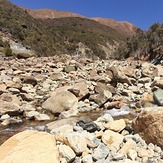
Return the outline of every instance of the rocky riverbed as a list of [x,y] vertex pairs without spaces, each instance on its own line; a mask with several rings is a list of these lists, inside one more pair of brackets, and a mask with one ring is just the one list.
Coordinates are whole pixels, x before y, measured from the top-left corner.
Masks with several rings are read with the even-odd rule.
[[[147,62],[129,60],[125,61],[108,60],[104,61],[100,60],[93,61],[86,58],[76,59],[69,56],[64,56],[60,57],[46,57],[22,59],[10,58],[1,58],[0,65],[0,119],[1,123],[0,128],[0,136],[13,132],[9,136],[16,134],[4,143],[0,148],[0,159],[4,163],[11,160],[15,160],[15,162],[21,162],[23,158],[29,162],[72,162],[76,163],[81,162],[86,163],[99,162],[97,163],[110,162],[163,162],[162,157],[162,146],[163,132],[161,127],[162,123],[163,89],[163,66],[159,65],[155,66]],[[27,143],[32,151],[32,157],[26,153]],[[24,149],[21,154],[20,148]],[[16,152],[16,155],[11,154]]]

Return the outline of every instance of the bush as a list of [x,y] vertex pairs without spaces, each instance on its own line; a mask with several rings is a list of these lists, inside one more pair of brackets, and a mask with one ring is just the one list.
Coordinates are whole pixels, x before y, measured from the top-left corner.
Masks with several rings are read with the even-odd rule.
[[12,51],[10,47],[6,47],[4,50],[4,52],[7,57],[12,56]]

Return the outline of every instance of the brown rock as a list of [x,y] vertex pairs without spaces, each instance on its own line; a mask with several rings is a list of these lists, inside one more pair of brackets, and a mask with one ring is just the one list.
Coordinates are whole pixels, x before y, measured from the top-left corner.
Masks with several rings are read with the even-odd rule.
[[20,93],[21,98],[26,101],[33,101],[34,99],[35,98],[31,95],[26,93]]
[[105,124],[105,128],[113,131],[118,132],[122,131],[126,126],[124,119],[119,119],[121,120],[116,120],[112,122],[110,122]]
[[150,63],[146,62],[142,64],[142,75],[146,77],[149,77],[153,79],[153,78],[158,76],[158,71],[157,67]]
[[87,87],[86,81],[84,79],[83,81],[73,84],[75,85],[69,86],[65,86],[57,88],[52,94],[52,96],[53,96],[59,93],[64,91],[68,91],[72,93],[77,97],[78,97],[79,100],[83,98],[88,95],[89,91]]
[[163,79],[161,80],[157,80],[152,83],[151,86],[157,86],[163,89]]
[[147,108],[142,111],[139,115],[133,122],[133,127],[135,131],[136,132],[140,134],[147,143],[151,143],[156,144],[160,146],[163,146],[163,127],[162,129],[163,123],[163,107],[160,107],[156,108]]
[[32,76],[26,76],[25,78],[24,76],[23,83],[30,84],[34,86],[37,84],[37,80]]
[[101,106],[102,105],[108,100],[112,97],[112,92],[115,93],[115,91],[114,87],[113,87],[110,85],[106,85],[105,83],[97,82],[97,85],[95,87],[95,93],[97,93],[90,96],[90,100],[93,100],[94,101]]
[[19,111],[20,107],[10,102],[0,100],[0,114],[4,114],[9,113],[7,114],[14,115],[12,114],[17,115],[19,114]]
[[1,94],[5,92],[6,92],[6,88],[7,88],[5,84],[0,84],[0,94]]
[[8,89],[9,88],[14,88],[21,89],[22,88],[22,84],[20,82],[6,81],[5,83]]
[[10,163],[8,162],[20,163],[24,162],[29,163],[34,163],[38,162],[43,163],[47,162],[50,163],[59,163],[59,155],[55,140],[53,136],[49,134],[44,132],[30,131],[27,130],[27,131],[22,132],[15,135],[9,139],[3,144],[0,147],[0,157],[1,163]]
[[113,74],[113,80],[117,81],[121,83],[126,83],[131,85],[131,83],[130,79],[126,76],[124,72],[119,69],[119,67],[112,66],[110,69]]
[[136,78],[135,71],[133,67],[131,66],[127,66],[123,67],[120,67],[120,70],[123,72],[125,72],[123,73],[129,77]]

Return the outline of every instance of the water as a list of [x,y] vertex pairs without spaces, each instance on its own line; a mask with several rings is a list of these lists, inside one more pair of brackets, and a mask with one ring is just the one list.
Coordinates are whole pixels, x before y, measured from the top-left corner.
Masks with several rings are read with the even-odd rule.
[[43,122],[31,120],[27,120],[22,123],[12,124],[11,124],[7,126],[0,126],[0,145],[2,145],[7,139],[16,134],[22,131],[27,130],[36,130],[43,131],[45,130],[45,126],[46,124],[52,122],[50,121],[43,121]]
[[[45,125],[51,122],[55,120],[54,119],[50,121],[41,121],[29,120],[25,120],[23,123],[11,124],[7,126],[0,126],[0,145],[2,145],[7,139],[16,134],[22,131],[27,130],[32,130],[45,131]],[[78,116],[80,116],[91,119],[93,121],[97,120],[96,119],[104,114],[111,114],[114,119],[123,119],[121,118],[128,119],[132,119],[137,115],[133,114],[130,114],[131,110],[131,108],[129,112],[128,108],[124,108],[120,109],[113,109],[104,111],[104,110],[97,111],[86,113],[82,113]]]

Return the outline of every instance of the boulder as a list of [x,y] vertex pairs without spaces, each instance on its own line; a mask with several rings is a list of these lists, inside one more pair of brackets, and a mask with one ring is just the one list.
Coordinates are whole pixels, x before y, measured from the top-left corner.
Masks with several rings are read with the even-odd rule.
[[110,130],[106,130],[103,134],[102,136],[102,140],[108,147],[110,149],[116,152],[120,149],[120,144],[123,142],[124,136],[118,133],[114,132]]
[[56,142],[53,136],[47,133],[29,130],[26,131],[22,132],[15,135],[9,139],[3,144],[0,147],[0,157],[1,163],[10,163],[8,162],[21,163],[23,162],[28,163],[34,163],[38,162],[43,163],[47,162],[50,163],[59,163],[59,153],[56,144]]
[[5,101],[0,100],[0,115],[5,114],[14,115],[18,115],[20,111],[20,106],[17,105],[13,103]]
[[52,94],[53,96],[59,93],[64,91],[68,91],[72,93],[77,97],[78,97],[79,100],[87,96],[88,94],[89,96],[89,91],[87,87],[86,81],[84,80],[82,81],[81,81],[77,83],[76,83],[73,85],[69,86],[65,86],[57,88]]
[[64,91],[57,94],[54,94],[45,101],[42,106],[43,108],[50,111],[55,114],[56,113],[60,113],[64,111],[66,111],[72,109],[77,109],[77,106],[78,100],[75,95],[68,91]]
[[75,159],[76,155],[72,149],[68,146],[64,145],[59,145],[58,148],[59,152],[62,157],[66,159],[66,163],[67,161],[68,163],[73,161]]
[[26,59],[32,56],[30,53],[19,53],[15,55],[17,56],[16,57],[19,59]]
[[131,66],[126,66],[124,67],[120,67],[120,69],[125,75],[129,77],[136,78],[135,71],[133,67]]
[[23,80],[23,83],[30,84],[34,86],[37,84],[37,80],[32,76],[25,76]]
[[109,148],[105,145],[102,143],[96,148],[94,149],[96,150],[94,150],[92,155],[93,159],[93,160],[97,161],[101,159],[105,159],[109,154]]
[[157,80],[152,83],[151,86],[156,86],[163,89],[163,79],[161,80],[162,79],[158,80]]
[[77,67],[76,66],[68,65],[64,67],[64,72],[69,73],[72,71],[76,71],[77,69]]
[[111,68],[110,66],[110,71],[111,71],[113,75],[113,79],[111,80],[116,81],[122,83],[126,83],[131,85],[131,83],[130,79],[126,76],[124,72],[119,69],[119,67],[112,66]]
[[111,131],[119,132],[123,130],[126,126],[124,119],[119,119],[121,120],[116,120],[105,124],[105,128],[108,129],[113,130]]
[[142,64],[142,75],[145,77],[150,77],[152,79],[157,76],[158,76],[158,71],[157,67],[150,63],[146,62]]
[[119,154],[126,155],[129,150],[134,149],[135,149],[137,145],[135,141],[131,139],[132,140],[128,140],[118,152]]
[[107,102],[112,96],[112,92],[114,95],[115,91],[115,88],[113,86],[109,85],[107,85],[104,83],[97,82],[97,85],[95,87],[95,94],[94,94],[90,96],[90,100],[94,101],[100,106]]
[[133,128],[135,132],[140,134],[143,139],[148,143],[151,143],[156,144],[160,146],[163,146],[163,127],[162,129],[163,123],[163,107],[160,107],[156,108],[145,108],[133,122]]
[[1,83],[0,86],[0,95],[8,90],[5,89],[7,88],[5,84]]
[[153,92],[153,96],[154,100],[156,103],[157,104],[160,106],[163,106],[163,89],[159,89]]
[[67,119],[62,119],[48,123],[47,125],[46,123],[47,131],[50,131],[54,129],[55,131],[55,129],[65,125],[69,125],[72,126],[76,125],[76,124],[79,120],[80,119],[76,117],[72,117]]
[[80,154],[85,151],[87,150],[87,143],[85,137],[79,133],[68,133],[65,137],[65,143],[74,150],[76,154]]

